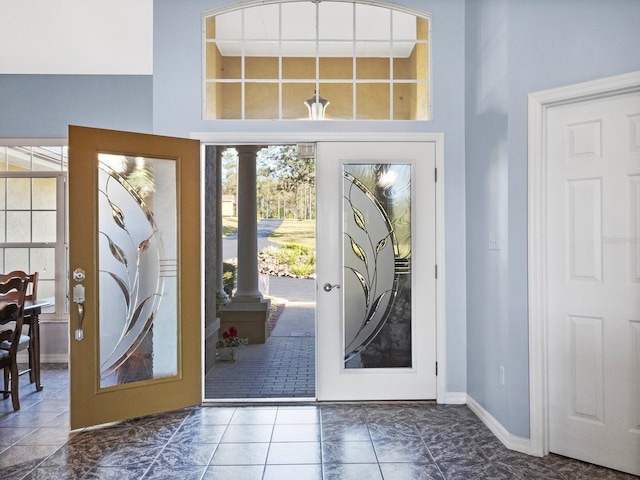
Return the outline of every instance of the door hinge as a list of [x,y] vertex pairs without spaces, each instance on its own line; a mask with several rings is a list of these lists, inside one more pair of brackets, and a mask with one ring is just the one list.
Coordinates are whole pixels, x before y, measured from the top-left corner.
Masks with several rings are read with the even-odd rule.
[[435,365],[435,375],[438,376],[438,362],[436,362]]
[[437,280],[438,276],[438,268],[436,263],[435,268],[435,277]]
[[434,168],[434,181],[437,182],[438,178],[437,172],[437,168]]

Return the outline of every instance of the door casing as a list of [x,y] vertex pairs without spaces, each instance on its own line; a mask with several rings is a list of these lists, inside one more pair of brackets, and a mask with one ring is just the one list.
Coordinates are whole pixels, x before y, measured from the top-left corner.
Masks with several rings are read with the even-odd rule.
[[640,91],[640,71],[626,74],[530,94],[528,101],[528,139],[528,251],[529,349],[530,415],[530,437],[529,454],[540,456],[549,455],[548,358],[546,339],[547,331],[547,300],[545,294],[547,281],[544,263],[547,255],[545,244],[547,229],[547,220],[545,211],[546,199],[546,139],[544,133],[547,127],[547,112],[556,106],[582,102]]
[[227,132],[223,133],[209,132],[197,132],[191,134],[191,138],[200,140],[202,144],[221,145],[239,145],[307,143],[326,142],[431,142],[435,142],[437,175],[436,190],[436,260],[438,267],[438,276],[436,288],[436,358],[438,366],[437,387],[437,395],[436,399],[438,403],[460,403],[458,395],[448,396],[446,389],[447,382],[446,355],[446,278],[445,255],[445,203],[444,133],[367,133],[335,132],[310,132],[306,133],[294,132],[287,133],[279,132]]

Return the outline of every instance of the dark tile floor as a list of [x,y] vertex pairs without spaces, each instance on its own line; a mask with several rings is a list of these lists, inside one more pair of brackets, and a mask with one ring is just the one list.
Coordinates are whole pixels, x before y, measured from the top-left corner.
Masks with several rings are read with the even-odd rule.
[[13,413],[10,400],[0,401],[0,476],[3,480],[24,479],[86,479],[303,480],[351,480],[494,479],[629,479],[634,477],[554,455],[543,458],[532,457],[507,450],[467,407],[409,403],[399,404],[359,404],[298,406],[198,407],[137,419],[106,427],[73,432],[68,431],[68,383],[66,370],[46,368],[43,373],[44,391],[38,392],[25,381],[21,388],[22,410]]

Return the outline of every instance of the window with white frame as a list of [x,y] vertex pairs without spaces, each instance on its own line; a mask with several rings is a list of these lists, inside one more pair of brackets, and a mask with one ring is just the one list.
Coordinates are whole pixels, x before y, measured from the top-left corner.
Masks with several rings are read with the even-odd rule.
[[364,120],[428,120],[430,116],[429,53],[430,19],[406,11],[367,3],[352,3],[340,1],[291,1],[282,3],[268,3],[204,16],[204,119],[335,119]]
[[28,273],[39,272],[38,297],[54,299],[54,305],[43,309],[43,315],[51,319],[65,319],[68,310],[67,303],[66,229],[65,186],[68,154],[66,147],[0,146],[0,271],[24,270]]

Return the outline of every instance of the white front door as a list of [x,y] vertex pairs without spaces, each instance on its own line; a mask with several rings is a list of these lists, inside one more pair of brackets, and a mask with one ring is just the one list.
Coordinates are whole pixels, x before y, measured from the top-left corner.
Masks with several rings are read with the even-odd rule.
[[548,349],[550,437],[550,451],[619,470],[640,474],[640,95],[636,93],[555,107],[549,110],[547,137],[548,141],[547,202],[548,227],[547,242]]
[[317,356],[317,396],[319,400],[359,400],[436,399],[436,377],[435,180],[434,176],[436,148],[434,142],[320,142],[317,148]]

